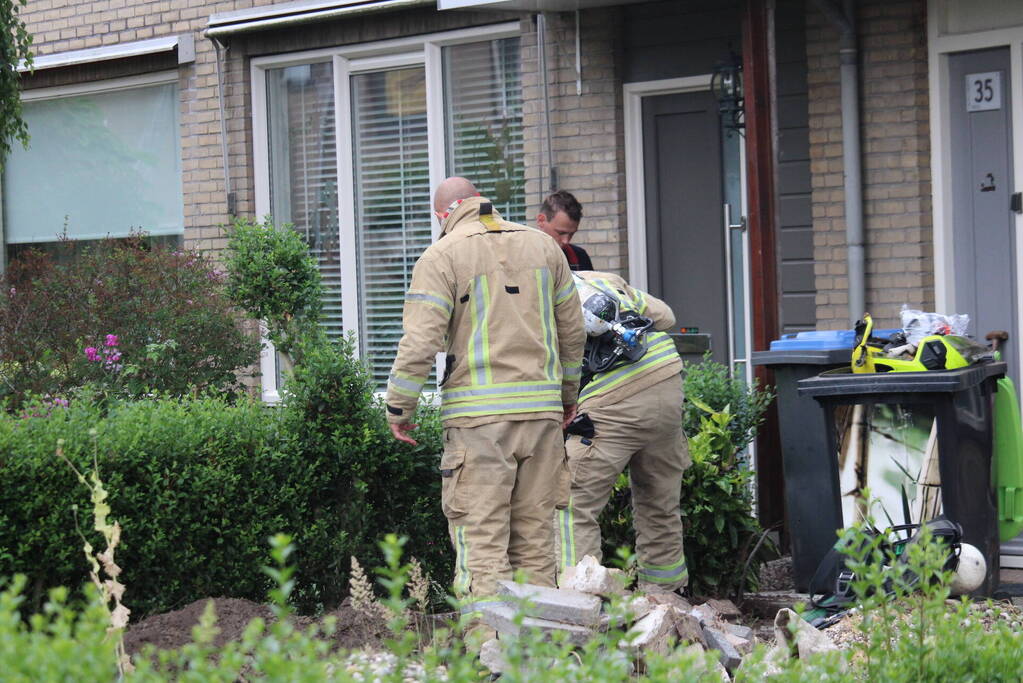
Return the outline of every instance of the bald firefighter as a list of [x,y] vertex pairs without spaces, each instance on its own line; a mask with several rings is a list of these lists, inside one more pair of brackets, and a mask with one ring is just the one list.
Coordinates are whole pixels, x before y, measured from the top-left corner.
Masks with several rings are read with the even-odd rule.
[[441,394],[441,416],[444,427],[444,451],[441,462],[442,506],[456,553],[455,593],[466,600],[462,611],[471,613],[481,601],[496,595],[496,582],[521,569],[534,584],[553,586],[556,564],[552,524],[555,508],[568,504],[569,480],[562,427],[574,416],[585,336],[577,293],[566,258],[554,240],[537,229],[505,221],[465,178],[448,178],[436,189],[434,211],[442,225],[442,237],[427,249],[416,263],[404,306],[404,331],[388,384],[386,410],[392,433],[399,440],[415,444],[409,433],[417,426],[410,422],[438,351],[446,352]]
[[672,339],[663,331],[675,326],[674,314],[666,303],[625,283],[618,275],[591,271],[576,273],[588,337],[583,366],[583,385],[579,398],[579,414],[566,445],[573,477],[570,505],[556,514],[562,566],[571,566],[588,553],[601,560],[601,536],[597,518],[608,501],[617,477],[628,467],[637,540],[638,578],[641,588],[676,591],[688,585],[688,575],[683,550],[683,528],[680,516],[681,475],[691,462],[682,426],[683,390],[680,359]]

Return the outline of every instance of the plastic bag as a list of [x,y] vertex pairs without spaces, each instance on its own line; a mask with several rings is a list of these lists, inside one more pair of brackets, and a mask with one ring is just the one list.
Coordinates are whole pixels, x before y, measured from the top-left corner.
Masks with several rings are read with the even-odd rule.
[[907,342],[916,345],[925,337],[935,334],[965,336],[969,323],[969,316],[965,314],[946,315],[912,309],[904,304],[901,314],[902,327],[906,335]]

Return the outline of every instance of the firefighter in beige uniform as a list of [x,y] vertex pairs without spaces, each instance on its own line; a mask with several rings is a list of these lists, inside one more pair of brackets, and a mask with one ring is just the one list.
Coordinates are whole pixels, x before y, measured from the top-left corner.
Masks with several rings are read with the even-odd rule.
[[[388,384],[386,411],[394,437],[408,442],[409,422],[438,351],[447,353],[441,396],[441,415],[444,426],[444,453],[441,460],[442,504],[456,552],[455,591],[461,597],[472,597],[462,611],[496,593],[496,582],[521,569],[536,584],[553,586],[556,566],[551,520],[556,507],[567,505],[569,482],[562,427],[574,415],[585,335],[576,288],[564,255],[552,239],[536,229],[504,221],[464,178],[446,179],[434,199],[435,214],[443,221],[443,236],[423,253],[414,269],[404,308],[404,331]],[[445,213],[442,204],[446,190],[455,200]]]
[[655,297],[630,287],[622,278],[612,274],[589,271],[575,273],[581,280],[617,299],[622,310],[630,311],[653,320],[653,329],[646,334],[647,351],[635,362],[622,362],[592,376],[580,392],[578,411],[591,419],[595,434],[592,438],[571,436],[566,444],[573,476],[570,506],[556,514],[563,567],[572,566],[586,554],[601,558],[601,538],[598,518],[620,473],[628,466],[637,539],[638,577],[641,587],[676,591],[689,583],[683,551],[683,530],[680,514],[680,487],[683,472],[691,462],[682,426],[683,388],[681,374],[682,363],[672,339],[662,331],[674,327],[675,317],[669,306]]

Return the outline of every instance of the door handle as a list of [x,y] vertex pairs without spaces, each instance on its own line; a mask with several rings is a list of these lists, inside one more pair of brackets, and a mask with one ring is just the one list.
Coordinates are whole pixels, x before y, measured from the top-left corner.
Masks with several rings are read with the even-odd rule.
[[1010,210],[1018,214],[1023,213],[1023,193],[1019,192],[1016,192],[1011,195],[1010,202]]

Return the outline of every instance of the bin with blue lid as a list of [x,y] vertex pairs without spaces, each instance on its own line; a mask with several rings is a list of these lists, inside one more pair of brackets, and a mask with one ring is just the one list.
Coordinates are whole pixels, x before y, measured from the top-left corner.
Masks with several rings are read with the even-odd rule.
[[[822,558],[833,546],[836,540],[836,528],[841,528],[841,502],[834,498],[829,488],[820,486],[820,481],[830,481],[837,476],[837,462],[820,456],[828,443],[825,419],[815,399],[798,395],[797,384],[800,380],[815,376],[824,371],[849,366],[856,333],[850,330],[806,331],[784,335],[770,344],[770,350],[753,352],[752,363],[769,367],[774,371],[785,487],[786,514],[793,562],[793,575],[797,589],[805,591]],[[876,330],[875,336],[887,337],[899,330]]]

